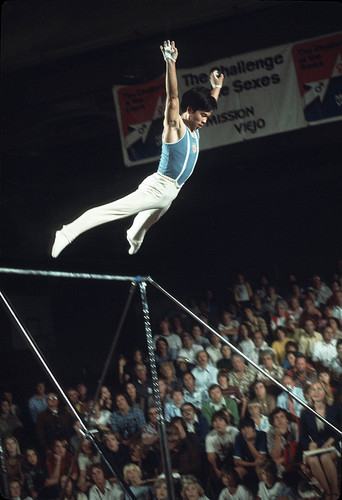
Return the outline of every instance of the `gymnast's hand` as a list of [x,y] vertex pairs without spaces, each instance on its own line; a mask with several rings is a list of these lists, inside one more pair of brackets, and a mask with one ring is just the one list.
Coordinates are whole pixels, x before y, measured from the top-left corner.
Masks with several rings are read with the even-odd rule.
[[167,61],[167,59],[171,59],[175,63],[178,57],[178,51],[175,45],[175,43],[176,42],[167,40],[162,43],[164,44],[160,46],[161,51],[163,55],[165,61]]
[[221,87],[222,87],[224,77],[223,73],[220,72],[216,69],[210,73],[210,77],[209,77],[212,88]]

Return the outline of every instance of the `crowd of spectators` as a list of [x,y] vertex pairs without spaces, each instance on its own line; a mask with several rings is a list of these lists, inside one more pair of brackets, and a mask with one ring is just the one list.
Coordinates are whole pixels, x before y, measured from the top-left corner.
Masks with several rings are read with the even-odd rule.
[[[324,421],[341,430],[342,418],[342,276],[335,276],[329,286],[314,274],[303,287],[292,274],[285,290],[278,289],[264,274],[254,287],[240,273],[226,300],[219,300],[210,289],[202,297],[189,299],[187,307],[201,319],[200,323],[189,317],[178,307],[170,306],[153,331],[158,383],[172,469],[176,498],[185,500],[274,499],[323,498],[337,500],[340,495],[339,476],[341,435]],[[141,345],[130,356],[120,355],[116,383],[101,386],[96,401],[84,380],[65,390],[75,411],[85,423],[92,437],[82,435],[78,419],[56,391],[37,380],[35,393],[26,400],[31,422],[27,422],[10,389],[3,390],[0,408],[1,464],[1,493],[11,499],[54,500],[60,498],[71,500],[128,499],[130,490],[138,500],[167,499],[168,495],[161,454],[158,407],[154,398],[149,359]],[[318,418],[308,407],[325,419]],[[220,333],[218,337],[209,327]]]

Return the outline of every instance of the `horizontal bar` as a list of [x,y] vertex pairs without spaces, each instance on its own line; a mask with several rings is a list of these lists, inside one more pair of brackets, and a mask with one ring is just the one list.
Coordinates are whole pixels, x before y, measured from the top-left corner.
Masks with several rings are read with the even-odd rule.
[[145,277],[137,276],[133,277],[103,274],[81,273],[59,271],[43,270],[21,269],[0,267],[0,273],[22,275],[24,275],[64,278],[83,279],[105,280],[114,281],[131,281],[139,283],[145,281],[149,281],[150,277]]

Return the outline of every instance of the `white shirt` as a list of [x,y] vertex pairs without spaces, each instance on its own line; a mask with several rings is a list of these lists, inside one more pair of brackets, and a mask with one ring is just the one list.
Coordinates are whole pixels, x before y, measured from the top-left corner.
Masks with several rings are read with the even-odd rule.
[[218,500],[253,500],[254,498],[251,492],[244,486],[240,484],[237,488],[235,494],[231,494],[227,488],[221,491],[220,495]]
[[206,352],[208,353],[209,357],[209,362],[214,366],[216,366],[217,361],[218,361],[223,358],[221,351],[221,343],[216,349],[215,347],[211,345],[206,348]]
[[321,341],[317,341],[314,345],[312,351],[312,362],[320,361],[325,367],[329,368],[332,361],[336,356],[336,339],[332,339],[330,343],[326,344],[323,340]]
[[204,371],[200,366],[196,366],[191,373],[194,374],[196,387],[199,389],[204,389],[208,390],[208,389],[211,384],[217,384],[217,379],[218,369],[212,365],[208,364]]
[[120,486],[114,483],[112,484],[106,479],[104,494],[95,484],[89,489],[89,500],[124,500],[124,493]]
[[208,433],[205,439],[205,449],[206,453],[215,453],[222,459],[226,458],[227,452],[230,448],[232,452],[236,436],[239,434],[239,430],[235,427],[231,426],[226,426],[226,431],[224,435],[220,436],[215,429],[214,429]]
[[158,338],[163,337],[167,340],[169,347],[174,349],[178,352],[182,347],[182,344],[180,336],[176,334],[173,333],[166,336],[162,335],[155,335],[157,336],[153,337],[154,343],[155,344]]
[[337,305],[336,304],[333,308],[333,317],[340,320],[340,324],[342,324],[342,307]]
[[201,345],[193,344],[192,348],[190,349],[186,349],[182,347],[178,352],[177,357],[182,357],[186,358],[192,363],[196,363],[196,356],[198,352],[203,351],[203,347]]

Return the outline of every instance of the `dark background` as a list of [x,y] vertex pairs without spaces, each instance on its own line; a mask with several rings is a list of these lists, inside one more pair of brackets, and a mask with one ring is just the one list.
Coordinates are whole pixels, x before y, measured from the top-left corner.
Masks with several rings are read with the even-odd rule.
[[[335,2],[199,1],[34,1],[6,1],[2,10],[2,104],[1,228],[0,263],[2,267],[106,273],[125,276],[148,275],[179,299],[209,287],[223,298],[237,271],[242,270],[253,285],[263,271],[281,286],[291,271],[304,283],[311,272],[317,272],[329,283],[341,255],[341,153],[342,121],[308,128],[202,152],[195,172],[168,213],[150,230],[137,256],[128,256],[125,232],[131,221],[124,220],[99,227],[81,236],[55,261],[48,255],[55,230],[91,206],[107,202],[127,194],[147,175],[155,170],[156,164],[124,168],[112,90],[113,85],[146,82],[163,73],[165,67],[158,46],[165,39],[174,39],[180,52],[178,67],[193,67],[219,58],[329,34],[341,30],[341,5]],[[43,351],[52,368],[64,383],[73,383],[82,376],[95,380],[102,367],[127,297],[130,284],[24,277],[0,274],[1,287]],[[42,371],[32,353],[24,348],[3,307],[0,316],[2,364],[2,379],[14,386],[31,386]],[[137,293],[116,352],[129,353],[134,343],[145,345],[139,297]],[[148,286],[153,326],[156,318],[170,303]]]

